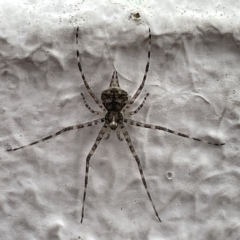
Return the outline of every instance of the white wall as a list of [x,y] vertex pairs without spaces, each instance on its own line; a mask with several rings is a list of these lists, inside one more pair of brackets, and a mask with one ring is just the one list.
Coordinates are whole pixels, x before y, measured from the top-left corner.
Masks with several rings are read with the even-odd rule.
[[[147,0],[77,1],[10,1],[0,0],[0,145],[0,239],[8,240],[45,239],[101,239],[105,240],[126,239],[203,240],[240,239],[240,190],[239,152],[240,42],[239,1],[170,1]],[[147,59],[149,26],[152,33],[152,43],[150,69],[145,87],[133,108],[138,106],[147,92],[151,93],[143,109],[133,119],[163,126],[212,142],[227,142],[225,146],[217,147],[159,131],[126,126],[141,161],[150,192],[162,221],[158,222],[145,192],[136,163],[126,143],[118,141],[114,133],[108,141],[103,139],[91,160],[84,222],[80,224],[86,157],[102,125],[65,133],[46,142],[14,152],[5,152],[8,145],[15,147],[30,143],[55,132],[66,126],[82,123],[98,118],[85,109],[80,92],[85,94],[88,102],[94,109],[99,110],[85,89],[77,66],[75,36],[77,25],[80,29],[80,41],[78,47],[84,72],[89,84],[98,97],[108,86],[115,66],[119,74],[120,84],[132,97],[142,80]],[[140,19],[128,18],[134,12],[140,13]],[[166,177],[170,171],[173,175],[172,180]]]

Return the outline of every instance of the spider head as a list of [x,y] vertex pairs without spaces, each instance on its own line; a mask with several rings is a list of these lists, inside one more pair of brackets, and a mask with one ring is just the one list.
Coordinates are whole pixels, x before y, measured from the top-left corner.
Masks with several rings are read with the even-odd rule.
[[128,96],[127,92],[118,87],[110,87],[110,88],[102,92],[101,99],[103,104],[107,110],[107,111],[111,111],[120,112],[127,103],[128,101]]

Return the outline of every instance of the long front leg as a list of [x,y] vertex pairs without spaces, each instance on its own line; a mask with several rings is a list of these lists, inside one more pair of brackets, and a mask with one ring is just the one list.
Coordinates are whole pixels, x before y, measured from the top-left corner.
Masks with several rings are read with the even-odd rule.
[[8,147],[6,150],[9,151],[14,151],[25,148],[26,147],[34,145],[39,143],[50,139],[56,136],[68,131],[73,130],[81,129],[82,128],[91,126],[96,125],[100,123],[104,122],[104,118],[100,118],[102,119],[99,119],[88,122],[81,124],[74,125],[66,127],[51,135],[45,137],[41,139],[26,145],[25,145],[15,148]]
[[129,119],[124,119],[124,122],[134,126],[146,128],[151,129],[161,130],[166,132],[170,133],[186,138],[193,139],[193,140],[202,142],[213,145],[217,146],[221,146],[226,144],[224,143],[214,143],[197,138],[178,132],[172,130],[161,126],[156,125],[148,124],[133,120]]
[[117,71],[114,71],[112,75],[112,77],[110,83],[109,88],[112,87],[120,87],[118,79],[118,75]]
[[107,125],[106,122],[100,131],[95,141],[93,146],[90,151],[86,159],[86,166],[85,177],[84,192],[83,196],[82,211],[81,223],[82,223],[84,216],[84,207],[86,196],[86,194],[88,182],[89,165],[90,161],[91,158],[98,146],[105,133],[107,129]]
[[145,70],[144,76],[141,84],[136,92],[133,97],[132,97],[124,108],[123,111],[125,112],[130,106],[131,105],[132,105],[138,96],[141,92],[144,86],[147,76],[149,69],[150,60],[151,44],[151,31],[149,27],[149,41],[148,54],[148,58]]
[[161,220],[158,214],[154,204],[152,200],[151,196],[148,190],[147,185],[143,172],[142,165],[141,165],[139,157],[137,155],[132,143],[129,135],[126,128],[125,128],[124,124],[121,124],[120,127],[122,131],[124,137],[128,145],[131,152],[137,163],[142,180],[144,186],[150,201],[151,201],[152,206],[155,212],[155,214],[159,221],[161,222]]
[[[80,55],[78,49],[77,51],[77,55],[78,67],[82,77],[82,79],[86,88],[88,92],[92,97],[98,106],[104,111],[106,111],[106,110],[102,104],[101,103],[99,99],[97,98],[88,84],[85,78],[85,76],[82,70],[82,67],[80,61]],[[79,27],[77,28],[76,37],[76,44],[78,44]]]

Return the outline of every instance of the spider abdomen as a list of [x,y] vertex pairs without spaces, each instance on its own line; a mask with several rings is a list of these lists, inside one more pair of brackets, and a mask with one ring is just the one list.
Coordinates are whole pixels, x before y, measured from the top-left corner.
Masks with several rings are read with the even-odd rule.
[[123,121],[123,114],[121,112],[115,111],[110,111],[106,113],[105,117],[105,121],[109,126],[112,130],[116,130],[118,128],[119,124],[121,124]]

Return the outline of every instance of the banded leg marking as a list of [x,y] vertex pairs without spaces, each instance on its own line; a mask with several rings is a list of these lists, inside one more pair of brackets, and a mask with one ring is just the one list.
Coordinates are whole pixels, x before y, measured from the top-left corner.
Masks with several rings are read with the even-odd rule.
[[120,87],[118,79],[118,75],[117,71],[114,71],[112,75],[111,81],[109,87]]
[[116,72],[115,76],[116,74],[115,83],[116,81],[116,86],[119,87],[120,87],[118,77],[118,73],[119,72],[115,71]]
[[107,136],[106,134],[105,140],[108,140],[110,137],[111,133],[111,129],[108,127],[107,126],[106,132]]
[[123,135],[128,145],[131,152],[137,163],[141,177],[143,184],[147,193],[148,197],[151,202],[153,208],[156,216],[161,223],[161,220],[158,214],[154,204],[152,200],[151,196],[148,190],[147,185],[143,172],[142,165],[141,165],[139,157],[138,157],[132,144],[132,142],[126,128],[125,127],[122,122],[122,124],[120,126],[123,133]]
[[149,96],[149,93],[147,93],[145,97],[144,98],[144,99],[137,109],[128,113],[131,115],[133,115],[139,112],[144,105],[146,101],[148,96]]
[[125,111],[129,108],[131,104],[133,104],[136,99],[141,92],[144,86],[147,76],[149,70],[150,60],[151,44],[151,32],[149,27],[149,41],[148,54],[148,58],[145,70],[144,76],[141,84],[138,89],[134,95],[129,101],[127,105],[125,107],[123,111]]
[[124,119],[125,124],[126,123],[129,123],[131,125],[145,128],[152,129],[161,130],[170,133],[186,138],[193,139],[193,140],[202,142],[213,145],[217,146],[221,146],[226,144],[224,143],[214,143],[204,140],[193,137],[190,136],[179,132],[174,131],[170,129],[160,126],[149,124],[144,123],[133,120],[128,119]]
[[87,187],[88,183],[89,164],[91,158],[98,146],[105,133],[107,129],[107,124],[106,122],[100,131],[94,143],[94,144],[91,149],[86,159],[86,166],[85,175],[84,192],[83,197],[82,210],[81,223],[83,222],[84,214],[84,208],[86,196]]
[[123,139],[121,137],[121,133],[119,129],[119,127],[116,131],[117,138],[121,141],[123,141]]
[[83,99],[84,104],[89,111],[96,115],[100,115],[101,113],[101,112],[93,110],[87,103],[85,97],[83,93],[81,93],[81,95]]
[[8,148],[7,151],[14,151],[25,148],[26,147],[31,146],[50,139],[65,132],[73,130],[80,129],[82,128],[91,126],[96,125],[105,121],[105,120],[106,119],[103,118],[99,119],[84,123],[66,127],[51,135],[45,137],[41,139],[26,145],[21,146],[16,148]]
[[[88,92],[92,97],[96,103],[102,110],[106,111],[104,107],[99,100],[95,95],[88,84],[86,80],[83,72],[82,69],[80,61],[80,55],[78,49],[77,51],[77,55],[78,67],[80,72],[85,86]],[[78,39],[79,27],[77,28],[76,37],[76,43],[78,46]]]

